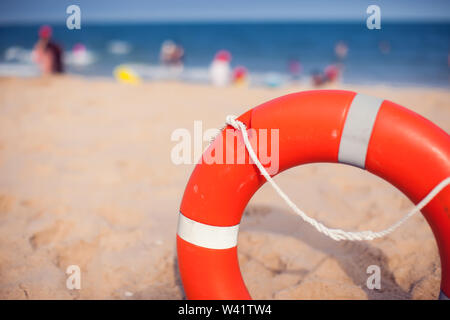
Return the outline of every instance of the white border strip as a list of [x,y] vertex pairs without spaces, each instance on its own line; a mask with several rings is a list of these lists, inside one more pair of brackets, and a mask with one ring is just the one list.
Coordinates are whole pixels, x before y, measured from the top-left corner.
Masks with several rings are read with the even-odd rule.
[[369,142],[378,112],[383,100],[378,98],[373,97],[362,94],[356,94],[349,109],[341,138],[339,150],[338,161],[344,163],[356,166],[364,169],[367,151]]
[[178,230],[177,234],[184,240],[195,245],[212,249],[226,249],[234,247],[237,245],[238,234],[239,228],[239,224],[234,226],[225,227],[209,225],[197,222],[186,217],[180,212],[178,223]]

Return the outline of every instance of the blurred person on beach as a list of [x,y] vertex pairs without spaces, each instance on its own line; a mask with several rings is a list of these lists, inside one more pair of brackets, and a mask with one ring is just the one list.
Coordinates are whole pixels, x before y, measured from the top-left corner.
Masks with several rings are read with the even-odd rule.
[[182,73],[184,65],[183,66],[184,51],[183,47],[171,40],[165,40],[161,46],[160,53],[160,60],[163,65],[166,69],[168,78],[177,78]]
[[339,65],[330,65],[326,67],[324,71],[325,76],[329,83],[330,82],[334,82],[338,81],[341,73],[341,70]]
[[333,64],[329,65],[321,72],[317,70],[313,71],[311,79],[312,81],[313,86],[317,87],[322,85],[334,83],[339,81],[341,74],[341,69],[340,65],[336,64]]
[[243,66],[237,66],[237,67],[233,69],[232,78],[234,86],[245,87],[249,85],[248,69]]
[[231,77],[231,68],[230,63],[232,58],[230,52],[226,50],[219,50],[216,54],[209,68],[209,74],[211,82],[214,86],[223,87],[229,85]]
[[95,61],[95,57],[94,54],[89,51],[84,44],[80,43],[76,43],[68,54],[66,61],[67,64],[80,68],[87,66],[91,64]]
[[312,74],[311,78],[313,86],[317,87],[322,85],[334,83],[339,81],[341,77],[344,66],[343,62],[347,56],[349,50],[347,44],[343,41],[338,41],[334,47],[334,53],[336,58],[336,62],[325,67],[325,68],[322,72],[315,70]]
[[311,81],[314,87],[315,86],[319,86],[325,83],[326,82],[324,76],[320,71],[316,69],[311,74]]
[[63,59],[63,52],[60,46],[56,43],[51,40],[52,34],[52,28],[47,25],[43,25],[39,30],[39,39],[34,48],[32,53],[33,59],[39,66],[43,75],[56,74],[60,74],[64,72]]
[[178,44],[171,40],[167,40],[163,42],[163,43],[160,50],[160,59],[163,65],[170,66],[178,66],[183,65],[184,50],[182,46]]

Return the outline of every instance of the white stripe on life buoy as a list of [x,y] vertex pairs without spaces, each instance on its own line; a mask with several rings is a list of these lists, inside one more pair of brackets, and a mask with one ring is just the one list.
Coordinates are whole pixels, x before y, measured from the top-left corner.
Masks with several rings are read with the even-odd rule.
[[197,222],[186,217],[180,212],[178,224],[178,235],[184,240],[192,244],[203,247],[213,249],[228,249],[236,246],[238,237],[239,225],[225,227],[209,225]]
[[346,120],[341,138],[338,157],[339,162],[356,166],[364,169],[365,165],[366,155],[370,138],[372,133],[373,128],[378,112],[383,100],[378,98],[373,97],[362,94],[357,94],[354,98],[348,112]]

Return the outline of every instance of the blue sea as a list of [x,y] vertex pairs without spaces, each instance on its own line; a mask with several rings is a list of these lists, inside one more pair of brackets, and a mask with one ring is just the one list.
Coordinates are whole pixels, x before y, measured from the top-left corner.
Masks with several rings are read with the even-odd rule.
[[[348,46],[348,53],[343,62],[344,68],[342,82],[352,84],[368,84],[379,83],[397,85],[411,85],[449,87],[450,39],[450,23],[383,23],[381,30],[369,30],[364,23],[270,23],[168,23],[102,24],[82,25],[81,30],[68,30],[65,25],[52,25],[54,38],[64,49],[68,56],[75,45],[80,43],[85,46],[91,59],[84,65],[67,64],[67,72],[89,76],[112,77],[113,69],[119,64],[130,64],[149,80],[162,78],[159,62],[159,53],[162,41],[170,39],[182,45],[185,51],[185,68],[181,79],[188,81],[207,81],[207,69],[217,51],[221,49],[229,50],[232,55],[232,66],[246,66],[254,83],[263,83],[262,78],[276,75],[280,80],[288,76],[288,62],[293,59],[301,61],[303,81],[308,79],[312,72],[322,70],[328,65],[336,62],[334,47],[341,40]],[[30,52],[37,39],[38,25],[14,26],[2,25],[0,29],[0,75],[11,74],[22,76],[33,76],[35,68],[30,60]]]

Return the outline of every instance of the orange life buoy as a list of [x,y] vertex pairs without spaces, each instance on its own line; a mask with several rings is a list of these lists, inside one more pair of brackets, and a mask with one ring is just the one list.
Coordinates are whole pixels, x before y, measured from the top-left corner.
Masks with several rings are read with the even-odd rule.
[[[291,94],[269,101],[246,112],[238,118],[250,129],[255,129],[253,139],[257,139],[259,129],[279,129],[279,172],[298,165],[317,162],[344,163],[362,168],[386,180],[403,192],[414,203],[419,202],[435,186],[450,175],[450,135],[423,117],[395,103],[353,92],[336,90],[319,90]],[[251,299],[241,275],[237,255],[237,241],[239,225],[244,209],[254,193],[264,184],[265,180],[254,164],[247,161],[243,164],[227,163],[200,163],[195,168],[186,187],[180,209],[177,238],[178,265],[187,299]],[[440,299],[450,297],[450,187],[445,187],[422,211],[435,236],[439,249],[442,273]],[[244,144],[239,137],[232,147],[226,143],[222,156],[225,160],[227,152],[234,152]],[[208,148],[216,148],[225,141],[225,129]]]

